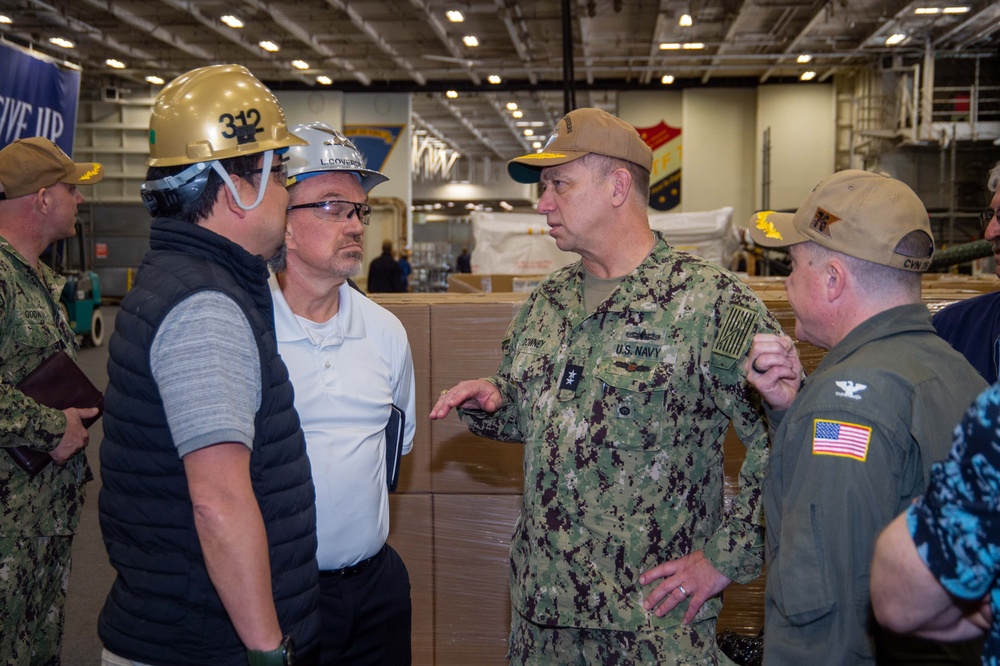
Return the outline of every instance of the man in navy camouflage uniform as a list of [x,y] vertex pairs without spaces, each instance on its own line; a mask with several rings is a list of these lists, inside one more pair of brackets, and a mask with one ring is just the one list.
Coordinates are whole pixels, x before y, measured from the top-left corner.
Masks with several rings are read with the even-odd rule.
[[[560,250],[579,253],[581,261],[553,273],[534,290],[507,332],[501,366],[493,377],[463,382],[441,394],[430,418],[443,418],[455,407],[474,433],[499,440],[524,442],[524,496],[511,547],[512,628],[509,654],[514,664],[726,663],[715,643],[715,621],[721,607],[720,593],[733,580],[744,583],[759,575],[761,564],[760,485],[767,455],[767,435],[761,413],[750,398],[741,362],[756,331],[777,332],[779,327],[753,292],[720,267],[673,249],[649,227],[647,208],[652,152],[632,126],[598,109],[579,109],[562,118],[544,152],[512,159],[507,168],[516,181],[543,183],[539,207]],[[727,511],[723,506],[723,441],[731,421],[747,449],[738,494]]]
[[75,358],[77,342],[57,303],[66,280],[39,261],[39,256],[53,241],[74,236],[77,207],[84,199],[76,186],[96,183],[104,177],[100,163],[76,164],[49,139],[35,137],[16,141],[0,151],[0,447],[26,446],[49,453],[54,461],[32,478],[4,452],[0,454],[0,607],[0,663],[11,665],[59,664],[64,607],[70,564],[71,545],[84,499],[85,484],[93,478],[83,449],[90,439],[81,419],[96,416],[97,408],[58,410],[40,405],[20,392],[15,385],[50,355],[63,349]]

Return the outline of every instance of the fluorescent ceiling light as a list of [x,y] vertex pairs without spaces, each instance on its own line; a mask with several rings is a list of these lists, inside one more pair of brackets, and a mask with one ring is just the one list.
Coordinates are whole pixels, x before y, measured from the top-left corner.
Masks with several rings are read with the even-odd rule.
[[317,84],[326,85],[331,85],[333,82],[331,78],[325,75],[321,75],[316,77]]
[[465,21],[464,16],[462,12],[458,10],[446,10],[446,16],[449,21],[455,23],[459,23]]
[[49,39],[49,42],[54,45],[59,46],[63,48],[70,49],[75,48],[75,44],[71,41],[68,40],[61,37],[54,37]]
[[809,81],[815,78],[817,72],[813,71],[805,71],[799,78],[803,81]]
[[918,15],[935,15],[940,13],[941,9],[937,7],[919,7],[914,9],[914,13]]
[[239,29],[244,27],[244,22],[234,15],[224,15],[219,19],[227,26],[235,29]]
[[479,46],[479,41],[477,37],[473,35],[467,35],[463,37],[463,42],[467,47],[472,48]]
[[449,90],[446,92],[446,96],[450,99],[455,99],[459,96],[458,95],[457,91],[453,90]]
[[534,135],[534,130],[530,129],[531,128],[527,128],[523,130],[524,135],[529,137]]
[[967,13],[972,9],[967,6],[953,6],[951,7],[945,7],[943,11],[944,14],[962,14]]
[[0,24],[12,24],[13,22],[11,18],[5,15],[0,14]]
[[512,113],[512,117],[516,118],[520,118],[523,117],[523,112],[519,110],[514,110]]
[[533,148],[537,149],[541,149],[543,145],[541,141],[534,141],[532,144]]
[[809,54],[800,54],[797,58],[797,63],[804,64],[808,63],[812,60],[812,56]]
[[309,65],[306,61],[300,60],[292,60],[291,65],[295,68],[301,70],[305,70],[309,69]]
[[679,26],[684,27],[689,27],[693,25],[693,21],[691,15],[688,13],[683,13],[679,19]]
[[900,33],[896,33],[891,36],[885,40],[885,46],[893,46],[898,44],[904,41],[907,37],[907,35]]
[[492,75],[488,76],[488,82],[495,85],[501,83],[501,77],[498,75],[493,74],[495,75]]
[[156,85],[163,85],[165,81],[160,77],[153,75],[145,76],[145,80],[150,83]]
[[681,49],[681,43],[660,43],[659,48],[662,50],[677,50]]
[[258,43],[259,47],[268,52],[277,52],[281,49],[277,44],[269,40],[263,40]]
[[112,68],[119,69],[123,69],[126,67],[124,63],[118,60],[112,58],[108,58],[105,62],[106,65]]
[[664,75],[661,79],[661,83],[665,85],[668,85],[673,83],[675,79],[676,78],[672,75],[666,74],[668,75]]
[[683,43],[683,50],[699,50],[704,49],[705,45],[702,43],[695,42],[693,43]]
[[506,105],[507,110],[514,111],[518,109],[518,105],[514,102],[508,102]]

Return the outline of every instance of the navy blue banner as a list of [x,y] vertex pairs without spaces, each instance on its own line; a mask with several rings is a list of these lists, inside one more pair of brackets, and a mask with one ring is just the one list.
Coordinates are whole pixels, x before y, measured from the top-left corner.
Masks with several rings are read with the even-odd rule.
[[81,71],[60,65],[40,54],[32,53],[8,44],[0,44],[0,149],[17,139],[38,136],[48,137],[68,154],[72,155],[81,77]]

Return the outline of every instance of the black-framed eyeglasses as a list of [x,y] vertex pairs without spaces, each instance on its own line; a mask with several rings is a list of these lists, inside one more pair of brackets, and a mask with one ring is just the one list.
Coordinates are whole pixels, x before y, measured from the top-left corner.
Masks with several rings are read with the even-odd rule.
[[[287,165],[288,157],[274,157],[280,161],[270,168],[270,172],[275,178],[275,180],[280,182],[284,186],[287,180]],[[261,174],[263,173],[263,168],[260,168],[234,174],[243,177]]]
[[342,200],[330,200],[288,206],[287,211],[298,209],[312,209],[313,214],[318,218],[326,221],[347,222],[354,215],[364,225],[369,225],[373,209],[369,204]]
[[982,228],[985,230],[990,223],[993,219],[999,212],[991,208],[988,208],[980,213],[980,220]]

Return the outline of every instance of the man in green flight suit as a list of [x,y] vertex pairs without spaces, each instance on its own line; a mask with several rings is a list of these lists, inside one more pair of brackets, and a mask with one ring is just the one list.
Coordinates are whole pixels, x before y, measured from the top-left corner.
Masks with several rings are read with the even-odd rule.
[[90,439],[81,419],[97,416],[97,408],[58,410],[41,405],[17,390],[17,383],[55,352],[63,350],[76,357],[77,340],[60,310],[58,300],[66,281],[38,259],[53,241],[74,236],[77,207],[84,199],[77,186],[93,184],[103,179],[103,169],[98,163],[75,163],[55,144],[47,138],[33,137],[15,141],[0,151],[0,448],[24,446],[49,453],[54,462],[33,477],[19,467],[6,452],[0,453],[0,596],[4,600],[0,612],[0,663],[11,665],[59,663],[65,597],[70,568],[70,552],[84,498],[85,484],[93,478],[83,449]]
[[796,319],[796,338],[830,351],[804,383],[792,340],[784,336],[757,335],[745,366],[749,380],[763,395],[774,436],[764,489],[767,569],[764,663],[797,665],[884,663],[969,663],[962,649],[929,642],[916,643],[880,631],[870,618],[869,573],[876,535],[928,485],[930,464],[947,456],[953,428],[985,383],[974,368],[935,333],[927,307],[921,303],[921,273],[929,267],[934,248],[928,216],[918,196],[904,183],[884,175],[849,169],[826,178],[812,191],[795,214],[759,213],[748,224],[755,243],[768,247],[788,247],[793,266],[785,288]]
[[[734,580],[745,583],[760,574],[762,530],[759,499],[768,441],[762,414],[753,402],[742,365],[754,333],[781,330],[752,291],[722,268],[674,249],[650,229],[647,210],[652,152],[632,126],[598,109],[579,109],[563,117],[544,151],[516,158],[507,164],[510,175],[519,182],[543,184],[538,206],[559,249],[578,253],[582,260],[551,274],[532,293],[507,331],[500,370],[489,378],[462,382],[443,393],[429,416],[437,420],[456,407],[473,432],[496,440],[524,442],[525,494],[511,544],[512,627],[509,653],[513,664],[674,663],[717,664],[722,657],[715,644],[715,620],[721,607],[720,592]],[[731,421],[747,449],[738,493],[728,511],[723,508],[723,441]]]

